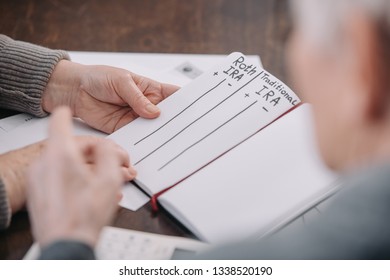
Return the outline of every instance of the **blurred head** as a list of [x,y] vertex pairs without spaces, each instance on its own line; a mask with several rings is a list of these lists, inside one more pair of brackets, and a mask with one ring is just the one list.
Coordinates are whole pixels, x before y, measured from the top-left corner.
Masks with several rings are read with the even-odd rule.
[[303,100],[313,104],[315,122],[317,135],[320,151],[326,163],[332,168],[338,170],[344,170],[381,161],[390,161],[390,1],[384,0],[291,0],[295,27],[289,46],[289,60],[290,72],[298,92]]

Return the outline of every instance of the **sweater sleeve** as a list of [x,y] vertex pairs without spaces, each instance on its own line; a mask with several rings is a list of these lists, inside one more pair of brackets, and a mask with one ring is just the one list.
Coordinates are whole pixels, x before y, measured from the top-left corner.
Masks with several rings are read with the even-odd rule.
[[41,104],[42,95],[52,73],[57,63],[63,59],[69,59],[68,55],[65,51],[57,50],[53,50],[28,43],[14,40],[4,35],[0,35],[0,107],[28,113],[40,117],[47,115],[43,110]]
[[7,197],[5,187],[0,177],[0,230],[7,228],[10,222],[11,218],[11,211]]
[[44,260],[89,260],[96,259],[92,248],[84,243],[78,241],[66,240],[61,240],[53,243],[42,249],[39,259]]

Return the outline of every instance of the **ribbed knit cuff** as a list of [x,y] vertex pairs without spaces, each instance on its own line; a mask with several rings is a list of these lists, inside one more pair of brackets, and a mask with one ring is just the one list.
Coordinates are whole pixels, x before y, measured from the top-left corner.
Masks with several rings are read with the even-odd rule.
[[5,187],[1,179],[0,180],[0,230],[2,230],[8,227],[10,223],[11,217],[11,211],[9,203],[6,192]]
[[57,63],[63,59],[69,59],[69,55],[65,51],[57,50],[53,50],[28,43],[14,40],[4,35],[0,35],[0,107],[28,113],[41,117],[48,115],[42,108],[41,103],[42,95],[53,71]]

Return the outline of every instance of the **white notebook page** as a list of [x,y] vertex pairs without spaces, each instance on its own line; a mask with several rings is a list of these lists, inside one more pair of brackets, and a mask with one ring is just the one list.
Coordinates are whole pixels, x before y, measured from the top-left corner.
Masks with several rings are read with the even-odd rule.
[[260,132],[168,191],[159,198],[159,202],[174,216],[203,241],[214,243],[220,243],[244,238],[257,237],[293,219],[334,191],[337,186],[332,184],[338,176],[325,167],[317,152],[311,120],[311,113],[310,106],[306,104],[297,108]]
[[131,160],[138,172],[136,181],[147,193],[151,195],[171,186],[219,156],[261,128],[268,124],[295,105],[299,103],[299,99],[289,88],[259,66],[248,62],[245,56],[240,53],[234,53],[226,58],[225,62],[204,74],[159,104],[161,115],[158,119],[148,120],[139,118],[111,135],[109,137],[128,151],[131,156]]

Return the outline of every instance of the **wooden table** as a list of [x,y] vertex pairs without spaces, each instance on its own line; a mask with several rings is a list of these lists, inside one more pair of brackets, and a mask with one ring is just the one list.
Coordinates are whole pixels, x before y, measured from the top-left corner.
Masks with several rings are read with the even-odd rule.
[[[225,54],[235,51],[240,51],[246,54],[260,55],[265,68],[283,80],[288,81],[286,74],[284,54],[285,43],[291,26],[288,11],[287,0],[194,0],[190,1],[172,0],[118,0],[114,1],[94,0],[79,1],[75,0],[62,1],[56,0],[0,0],[0,32],[13,38],[58,49],[86,51],[174,53]],[[120,208],[112,225],[120,227],[156,233],[183,236],[192,236],[189,232],[164,211],[156,215],[152,214],[150,203],[135,212]],[[33,242],[27,212],[22,212],[14,215],[10,228],[0,233],[0,259],[21,259]],[[0,110],[0,118],[14,114],[12,111]]]

